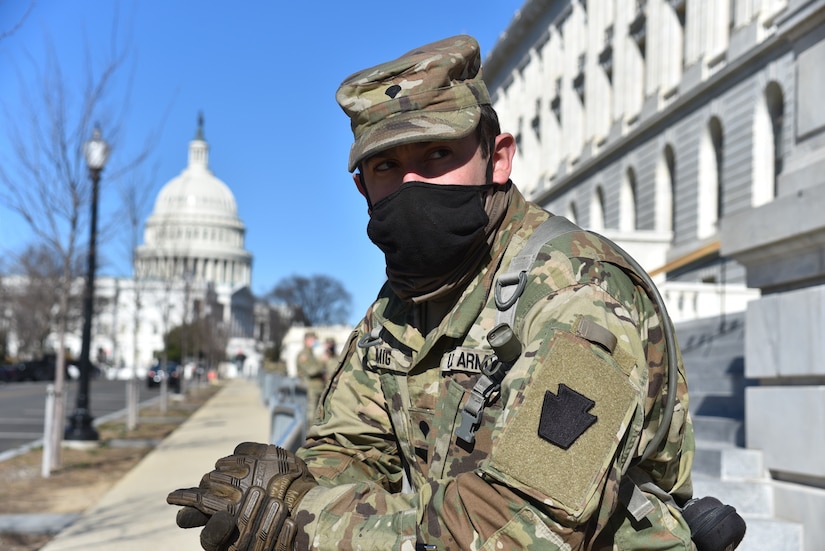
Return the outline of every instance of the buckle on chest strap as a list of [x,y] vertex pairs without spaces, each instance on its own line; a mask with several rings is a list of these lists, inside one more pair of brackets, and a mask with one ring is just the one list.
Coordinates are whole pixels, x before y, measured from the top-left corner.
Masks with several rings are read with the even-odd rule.
[[456,437],[472,445],[475,439],[475,433],[480,426],[484,408],[489,397],[501,388],[501,383],[509,370],[521,354],[521,344],[509,325],[501,324],[491,329],[486,338],[496,353],[490,365],[483,368],[482,373],[471,391],[469,398],[461,413],[461,423],[456,433]]

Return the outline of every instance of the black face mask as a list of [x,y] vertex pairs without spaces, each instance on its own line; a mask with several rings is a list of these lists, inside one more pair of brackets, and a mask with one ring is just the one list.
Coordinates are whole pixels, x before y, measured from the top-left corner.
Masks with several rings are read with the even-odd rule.
[[393,288],[402,298],[428,293],[453,276],[458,269],[469,269],[466,261],[478,259],[480,248],[487,247],[486,232],[489,218],[484,208],[484,197],[493,185],[442,185],[419,182],[409,182],[402,185],[397,191],[374,204],[367,230],[369,238],[385,253],[388,277]]

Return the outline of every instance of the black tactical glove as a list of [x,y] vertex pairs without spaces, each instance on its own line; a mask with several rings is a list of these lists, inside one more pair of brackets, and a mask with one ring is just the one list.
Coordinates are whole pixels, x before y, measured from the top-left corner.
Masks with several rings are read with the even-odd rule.
[[290,513],[308,491],[317,485],[303,461],[287,451],[273,445],[246,442],[238,445],[232,455],[218,460],[213,471],[204,475],[198,488],[173,490],[167,497],[167,503],[184,506],[177,514],[177,524],[183,528],[204,526],[200,537],[202,547],[208,551],[268,551],[292,549],[296,528]]

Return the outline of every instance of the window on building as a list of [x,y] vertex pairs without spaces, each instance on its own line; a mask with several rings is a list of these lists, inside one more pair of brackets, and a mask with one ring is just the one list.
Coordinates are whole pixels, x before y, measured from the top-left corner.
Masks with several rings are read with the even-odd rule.
[[633,20],[629,23],[629,34],[637,46],[643,59],[646,57],[646,0],[636,0],[636,8]]
[[536,138],[539,143],[541,142],[541,100],[537,99],[535,103],[535,114],[531,121],[531,126],[535,134]]
[[723,129],[721,123],[717,117],[712,117],[709,122],[702,137],[700,147],[698,199],[697,226],[697,238],[702,239],[714,235],[717,230],[718,221],[724,213],[723,182],[723,170],[724,148]]
[[783,131],[785,115],[784,112],[784,95],[779,84],[775,82],[770,82],[766,88],[765,93],[765,98],[771,122],[774,166],[773,165],[774,185],[774,197],[777,193],[776,184],[776,180],[783,170]]
[[674,197],[676,196],[676,162],[674,150],[669,143],[664,149],[657,173],[656,204],[656,210],[655,214],[657,222],[657,229],[664,232],[671,231],[675,233],[675,222],[676,218]]
[[561,77],[557,77],[555,81],[555,95],[550,103],[550,109],[554,114],[558,122],[561,122],[561,101],[562,85],[562,81]]
[[610,83],[612,84],[613,76],[613,27],[611,24],[605,31],[605,45],[598,57],[599,64],[604,71]]
[[687,0],[668,0],[671,6],[677,16],[682,29],[684,29],[686,20],[686,16]]
[[594,191],[591,201],[590,216],[589,228],[595,231],[603,231],[605,227],[604,200],[604,193],[601,186],[597,186]]
[[717,221],[723,217],[724,213],[723,175],[724,145],[723,130],[720,122],[717,117],[713,117],[709,124],[709,128],[710,136],[712,141],[715,165],[717,193],[716,210],[716,215]]
[[625,173],[621,189],[620,200],[619,229],[623,231],[630,231],[638,229],[637,202],[637,188],[635,172],[630,166]]
[[627,30],[628,41],[637,47],[630,45],[623,45],[622,50],[623,54],[622,69],[622,82],[619,86],[621,91],[618,95],[621,99],[622,104],[616,116],[624,115],[630,128],[639,122],[639,115],[644,103],[646,91],[646,17],[645,10],[646,6],[644,2],[637,2],[631,21]]
[[568,205],[566,216],[572,223],[577,223],[578,217],[577,208],[575,202],[571,201]]
[[762,205],[774,199],[778,194],[778,180],[783,168],[784,93],[778,83],[772,82],[766,86],[763,94],[757,98],[754,108],[752,155],[752,174],[751,205],[755,207]]
[[585,101],[585,76],[586,58],[586,54],[583,53],[578,56],[578,72],[573,81],[573,87],[583,105]]

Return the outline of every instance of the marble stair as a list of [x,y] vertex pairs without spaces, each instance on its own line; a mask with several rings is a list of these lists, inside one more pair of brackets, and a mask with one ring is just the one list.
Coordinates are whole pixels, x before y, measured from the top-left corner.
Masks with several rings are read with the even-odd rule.
[[746,537],[737,549],[743,551],[804,551],[804,532],[801,524],[781,520],[777,514],[774,482],[763,464],[762,452],[744,448],[744,401],[745,389],[749,384],[744,375],[744,313],[684,322],[676,326],[677,335],[681,348],[688,378],[691,411],[696,439],[696,452],[693,471],[694,495],[698,497],[713,496],[725,503],[734,506],[747,523]]

